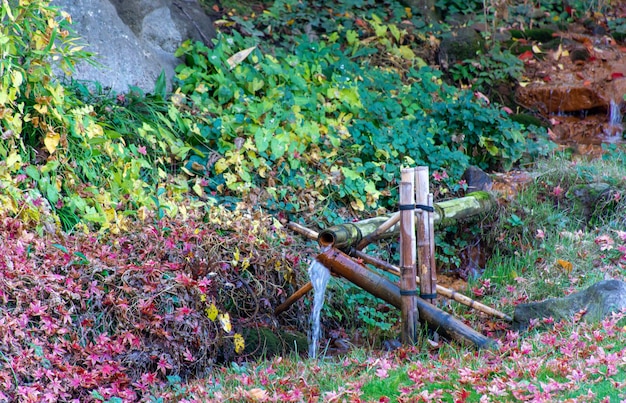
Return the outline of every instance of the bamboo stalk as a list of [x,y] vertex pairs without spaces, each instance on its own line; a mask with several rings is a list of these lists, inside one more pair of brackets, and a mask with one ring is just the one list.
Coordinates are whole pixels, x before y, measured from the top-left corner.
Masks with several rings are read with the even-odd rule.
[[[375,296],[384,300],[395,307],[401,309],[402,303],[400,289],[397,285],[385,278],[368,270],[353,260],[346,254],[335,248],[330,248],[317,256],[317,260],[337,275],[345,278],[361,288]],[[444,336],[462,343],[470,343],[479,348],[496,346],[494,341],[477,332],[453,316],[430,304],[416,297],[416,305],[419,311],[419,318]]]
[[[420,294],[425,297],[435,295],[436,291],[432,285],[431,274],[432,270],[431,263],[430,238],[429,219],[427,211],[423,209],[416,214],[417,245],[418,273],[420,280]],[[428,205],[429,181],[429,170],[427,166],[419,166],[415,171],[415,181],[416,185],[415,194],[416,204],[423,205]],[[434,299],[430,299],[429,302],[434,304]]]
[[[433,211],[428,213],[429,227],[429,244],[431,264],[430,279],[431,277],[431,289],[433,293],[437,293],[437,268],[435,256],[435,245],[434,222],[434,215]],[[433,206],[433,194],[429,193],[427,198],[429,206]]]
[[373,242],[377,240],[380,236],[386,232],[396,224],[400,221],[400,212],[395,212],[389,219],[383,223],[374,231],[366,236],[357,244],[356,249],[361,250]]
[[[417,326],[419,319],[419,313],[416,306],[417,295],[416,274],[416,266],[415,217],[414,210],[415,200],[414,187],[415,189],[414,175],[414,169],[406,168],[401,170],[400,195],[399,193],[400,210],[400,262],[401,270],[400,283],[402,330],[402,341],[406,344],[414,344],[417,339]],[[410,209],[402,210],[407,205]]]
[[[485,305],[466,296],[454,290],[449,289],[440,285],[436,285],[436,289],[439,294],[447,298],[458,302],[468,307],[489,315],[511,322],[513,318],[500,311]],[[367,254],[361,251],[353,251],[355,257],[378,268],[393,274],[399,276],[401,271],[398,267],[391,264],[385,261]],[[415,280],[419,283],[419,277]]]
[[288,228],[308,238],[313,240],[317,240],[319,235],[319,233],[294,222],[288,222],[287,225]]

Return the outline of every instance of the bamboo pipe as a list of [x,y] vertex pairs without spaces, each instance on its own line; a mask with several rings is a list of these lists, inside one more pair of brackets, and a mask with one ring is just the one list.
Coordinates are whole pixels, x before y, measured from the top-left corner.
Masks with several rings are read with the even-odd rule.
[[[494,196],[484,190],[470,193],[464,197],[435,203],[433,206],[435,210],[433,217],[435,225],[443,225],[490,211],[497,203]],[[345,249],[351,246],[358,245],[362,241],[369,238],[371,233],[376,231],[380,226],[390,220],[394,215],[375,217],[351,223],[346,223],[333,226],[320,231],[317,242],[323,247],[331,245],[340,249]],[[399,233],[399,227],[396,223],[384,232],[380,233],[373,241],[377,239],[394,236]],[[415,214],[420,214],[418,209]]]
[[[336,274],[345,278],[366,291],[377,297],[382,299],[397,308],[401,308],[402,304],[399,287],[387,279],[370,271],[361,265],[355,262],[346,254],[335,248],[331,248],[317,256],[317,260]],[[451,315],[416,297],[416,302],[419,313],[420,320],[424,321],[433,327],[438,332],[449,338],[461,343],[469,342],[479,348],[495,346],[495,341],[477,332]]]
[[[474,300],[458,292],[439,285],[437,285],[436,289],[438,293],[447,298],[455,301],[470,308],[506,321],[512,322],[512,318],[504,313],[500,311]],[[399,276],[400,268],[380,259],[367,254],[361,251],[352,250],[350,254],[354,254],[358,258],[380,269]],[[277,315],[283,312],[312,289],[312,285],[309,281],[299,289],[282,304],[276,308],[275,313]],[[288,227],[312,240],[318,239],[318,233],[314,231],[295,223],[289,222]],[[289,305],[286,301],[290,301]],[[419,278],[415,281],[419,281]],[[297,296],[296,298],[291,298]]]
[[[500,311],[485,305],[462,294],[437,284],[436,287],[437,293],[445,297],[456,301],[464,305],[481,312],[507,321],[512,322],[512,318],[504,313]],[[400,268],[397,267],[389,263],[360,251],[352,251],[355,257],[365,262],[395,275],[400,275]],[[419,277],[416,280],[419,285]]]
[[288,228],[312,240],[317,240],[319,235],[319,233],[294,222],[288,222],[287,225]]
[[280,305],[275,309],[274,314],[278,315],[286,310],[293,304],[313,289],[312,283],[309,281],[302,287],[295,292],[290,296]]

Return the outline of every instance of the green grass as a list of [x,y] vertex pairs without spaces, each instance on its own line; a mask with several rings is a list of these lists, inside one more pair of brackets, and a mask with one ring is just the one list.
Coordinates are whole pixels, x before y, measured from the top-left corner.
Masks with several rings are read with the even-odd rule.
[[[490,395],[492,401],[513,402],[533,394],[549,396],[548,401],[617,401],[626,398],[623,388],[626,377],[624,366],[626,346],[626,317],[616,322],[609,320],[594,324],[579,322],[546,323],[524,333],[498,332],[493,334],[501,346],[494,351],[476,351],[449,342],[434,347],[423,333],[416,347],[403,348],[391,353],[356,347],[345,355],[324,358],[314,361],[293,356],[251,364],[253,383],[246,389],[261,388],[274,397],[299,392],[305,401],[338,401],[358,398],[365,402],[396,401],[401,399],[452,402],[458,401],[479,402],[484,395]],[[602,181],[612,184],[617,192],[624,191],[626,172],[623,153],[617,151],[603,160],[570,162],[560,155],[538,163],[534,169],[537,177],[500,211],[485,237],[493,243],[493,253],[481,278],[470,282],[468,289],[484,287],[487,291],[480,301],[511,314],[516,303],[563,296],[567,292],[582,289],[604,278],[626,279],[626,271],[619,250],[626,242],[617,236],[624,228],[624,199],[606,205],[603,211],[596,211],[586,220],[582,219],[580,207],[566,192],[574,186]],[[220,373],[223,394],[245,399],[245,392],[235,386],[240,380],[237,374],[230,370]],[[490,320],[454,302],[450,311],[479,330]],[[277,389],[264,386],[264,374],[275,370],[272,380],[284,383]],[[602,250],[597,240],[602,236],[610,236],[614,243],[611,250]],[[604,376],[610,364],[613,372]],[[553,192],[558,185],[563,191]]]

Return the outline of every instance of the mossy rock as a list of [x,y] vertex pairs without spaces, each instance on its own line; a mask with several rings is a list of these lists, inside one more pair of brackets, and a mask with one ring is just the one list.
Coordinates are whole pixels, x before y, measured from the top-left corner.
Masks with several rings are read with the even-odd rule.
[[512,38],[521,39],[525,39],[539,42],[543,43],[548,42],[554,39],[555,30],[551,28],[536,28],[523,31],[514,29],[508,30]]
[[519,114],[512,114],[508,116],[511,120],[523,125],[526,127],[534,126],[539,127],[548,127],[549,125],[544,121],[530,114],[521,113]]
[[446,68],[456,63],[475,58],[478,52],[483,52],[486,50],[485,41],[477,31],[472,28],[461,28],[445,36],[440,43],[439,52],[439,62],[442,67]]
[[597,283],[580,292],[561,298],[554,298],[543,301],[517,305],[515,309],[513,327],[518,330],[523,330],[527,328],[532,320],[538,320],[551,317],[557,321],[562,319],[569,320],[579,313],[584,311],[583,320],[592,323],[601,321],[611,313],[626,308],[626,283],[618,280],[605,280]]
[[286,355],[295,352],[299,354],[308,351],[308,341],[306,336],[298,333],[288,332],[283,330],[264,327],[258,327],[256,328],[247,328],[242,332],[245,342],[245,347],[243,355],[254,357],[270,357],[278,355]]

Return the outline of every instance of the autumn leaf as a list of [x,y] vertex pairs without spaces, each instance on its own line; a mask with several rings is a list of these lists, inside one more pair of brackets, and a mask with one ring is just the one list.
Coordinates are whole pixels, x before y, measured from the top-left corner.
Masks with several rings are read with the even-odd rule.
[[225,314],[219,314],[218,317],[220,323],[224,331],[228,333],[232,330],[232,326],[230,321],[230,317],[228,313],[223,313]]
[[570,273],[572,271],[573,267],[572,263],[566,260],[561,259],[557,259],[557,263],[559,267],[566,271],[568,273]]
[[256,44],[255,46],[245,49],[236,53],[227,60],[227,64],[229,65],[230,70],[234,69],[237,65],[241,64],[250,54],[252,51],[256,49]]
[[234,337],[235,353],[240,354],[244,351],[245,347],[245,341],[242,335],[238,333],[235,333]]
[[57,148],[60,141],[60,136],[58,133],[52,132],[53,133],[48,133],[48,134],[44,139],[44,144],[47,150],[50,154],[54,154]]
[[218,315],[218,310],[214,303],[211,303],[205,310],[206,315],[211,321],[215,321]]

